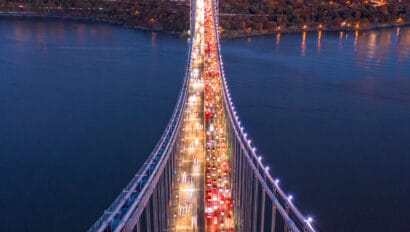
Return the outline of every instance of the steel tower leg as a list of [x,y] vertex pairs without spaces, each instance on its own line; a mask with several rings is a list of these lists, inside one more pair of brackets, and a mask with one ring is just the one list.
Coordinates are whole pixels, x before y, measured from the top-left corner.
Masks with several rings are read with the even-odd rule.
[[242,197],[242,212],[241,216],[243,219],[243,231],[248,231],[247,224],[247,211],[243,210],[247,207],[247,200],[246,202],[247,194],[247,189],[246,187],[248,183],[248,178],[246,178],[247,174],[247,172],[244,155],[243,156],[243,163],[242,161],[243,169],[243,178],[242,185],[243,183]]
[[249,164],[246,165],[247,173],[247,189],[248,197],[246,210],[247,213],[246,219],[247,217],[247,224],[246,231],[252,231],[252,223],[251,225],[252,219],[252,215],[251,213],[252,211],[248,209],[252,209],[252,205],[253,201],[252,200],[252,192],[253,194],[252,187],[253,177]]
[[166,198],[167,200],[166,195],[166,172],[164,172],[162,177],[161,186],[162,191],[161,198],[161,203],[160,203],[162,207],[162,225],[161,232],[163,229],[167,229],[167,220],[168,204],[167,206],[166,201],[167,203]]
[[258,181],[255,175],[254,180],[254,200],[253,205],[254,203],[253,218],[253,230],[251,231],[256,232],[257,230],[257,222],[258,214],[257,210],[258,204]]
[[[292,231],[292,226],[291,228],[288,222],[285,222],[285,231],[289,232],[287,231]],[[290,207],[289,203],[286,203],[286,214],[289,215]]]
[[146,207],[146,220],[147,226],[146,224],[147,230],[147,232],[151,232],[151,214],[150,209],[151,205],[150,207],[151,203],[149,202],[152,200],[149,200]]
[[276,206],[274,204],[276,203],[272,202],[272,211],[271,226],[271,232],[275,232],[276,228]]
[[[237,193],[238,197],[238,205],[242,207],[242,196],[243,180],[243,163],[242,158],[243,160],[242,150],[239,150],[238,158],[239,160],[238,178],[238,189],[239,191]],[[240,216],[242,216],[241,214]]]
[[164,204],[163,203],[163,183],[162,185],[163,176],[161,176],[158,182],[158,203],[159,213],[158,211],[159,217],[159,231],[163,231],[161,230],[164,229],[163,219],[163,214],[165,209],[163,209]]
[[136,231],[136,232],[140,232],[141,231],[140,228],[140,219],[138,219],[136,225],[136,229],[135,227]]
[[265,195],[266,195],[264,190],[262,188],[262,198],[261,202],[262,200],[261,205],[261,227],[260,232],[264,232],[264,227],[265,221],[264,223],[265,211]]
[[153,203],[153,220],[154,232],[158,232],[158,209],[157,204],[158,206],[157,201],[157,189],[156,187],[152,195]]
[[[168,163],[166,167],[165,174],[165,181],[166,199],[166,205],[167,209],[166,218],[166,227],[168,228],[170,224],[170,216],[171,218],[170,211],[170,203],[169,205],[171,198],[171,192],[169,186],[169,180],[170,166],[171,162],[169,160]],[[173,157],[171,154],[171,158]]]

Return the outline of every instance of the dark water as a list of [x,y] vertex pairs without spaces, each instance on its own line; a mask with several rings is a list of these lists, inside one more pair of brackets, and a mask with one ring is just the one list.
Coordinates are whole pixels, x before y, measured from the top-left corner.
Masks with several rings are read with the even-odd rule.
[[0,25],[0,231],[84,231],[98,218],[137,171],[151,151],[166,125],[175,103],[184,72],[186,41],[164,36],[159,36],[115,26],[64,22],[5,20],[1,19]]
[[[142,164],[164,129],[175,103],[185,64],[186,40],[153,33],[136,31],[120,27],[76,22],[8,20],[0,18],[0,231],[85,231],[111,202]],[[295,202],[305,212],[313,216],[320,231],[410,231],[410,118],[410,28],[394,28],[355,34],[323,33],[297,34],[224,41],[223,50],[226,73],[242,120],[275,176],[279,176],[284,189],[295,196]]]

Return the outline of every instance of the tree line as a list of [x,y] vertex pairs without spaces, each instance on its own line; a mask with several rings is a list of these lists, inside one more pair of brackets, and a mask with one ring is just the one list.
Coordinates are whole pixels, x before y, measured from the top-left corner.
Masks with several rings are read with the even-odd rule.
[[[220,29],[223,35],[233,37],[246,35],[267,34],[278,32],[288,32],[304,30],[320,30],[361,29],[383,24],[402,24],[410,21],[410,2],[406,0],[377,1],[359,0],[336,0],[332,1],[310,0],[219,0],[220,18]],[[0,10],[12,12],[28,12],[48,15],[76,17],[84,17],[92,19],[101,20],[149,29],[180,34],[186,34],[189,27],[189,1],[185,0],[19,0],[15,1],[9,0],[0,0]]]

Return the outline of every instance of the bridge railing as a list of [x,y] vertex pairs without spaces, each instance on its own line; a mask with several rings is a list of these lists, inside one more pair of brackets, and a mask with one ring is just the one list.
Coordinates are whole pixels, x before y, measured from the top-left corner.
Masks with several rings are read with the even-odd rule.
[[305,231],[314,232],[315,230],[312,224],[312,219],[309,217],[305,217],[293,203],[291,195],[286,195],[279,185],[279,181],[274,179],[269,172],[269,168],[262,163],[261,157],[257,156],[256,149],[251,145],[251,141],[248,137],[241,125],[231,98],[224,72],[223,63],[221,52],[220,39],[218,27],[219,23],[218,10],[218,0],[213,0],[213,8],[216,25],[215,27],[215,31],[217,42],[217,50],[220,63],[220,67],[219,67],[222,78],[223,94],[226,110],[235,138],[240,143],[241,154],[245,156],[247,161],[255,176],[259,182],[263,190],[263,194],[266,193],[271,200],[276,209],[280,214],[286,225],[284,226],[290,231],[297,231],[301,230]]
[[[171,149],[176,137],[182,117],[182,114],[184,110],[190,74],[191,48],[189,44],[188,49],[185,74],[181,89],[179,95],[178,100],[168,124],[163,134],[150,155],[147,160],[132,179],[123,190],[116,198],[105,212],[91,227],[88,231],[90,232],[105,231],[119,231],[125,224],[138,206],[142,210],[146,205],[139,205],[141,202],[146,203],[151,196],[151,194],[146,194],[149,185],[156,185],[152,181],[156,175],[161,175],[163,170],[158,169],[167,162],[170,154],[169,149]],[[191,21],[190,30],[191,30],[189,42],[191,44],[192,39],[194,23],[193,21],[195,18],[191,9]],[[137,212],[137,214],[141,214],[141,212]]]
[[[115,216],[121,214],[121,209],[128,204],[127,203],[133,194],[137,193],[134,202],[140,202],[143,197],[150,197],[144,194],[149,185],[154,183],[150,183],[154,175],[160,175],[157,169],[160,163],[167,159],[162,156],[167,153],[166,152],[172,139],[176,134],[179,123],[181,112],[183,112],[183,105],[186,92],[183,90],[180,94],[180,98],[172,116],[168,124],[167,128],[154,149],[146,161],[137,173],[113,202],[111,205],[89,230],[90,231],[104,231],[105,228],[110,227],[116,227],[114,219]],[[123,222],[127,220],[127,218],[120,218]],[[129,212],[133,212],[131,208],[126,211]],[[185,88],[186,84],[185,82],[182,88]]]

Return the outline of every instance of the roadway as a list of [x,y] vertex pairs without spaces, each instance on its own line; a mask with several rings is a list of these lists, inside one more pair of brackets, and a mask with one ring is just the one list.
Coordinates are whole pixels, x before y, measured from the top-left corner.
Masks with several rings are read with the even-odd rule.
[[206,198],[206,220],[205,227],[206,231],[233,231],[235,227],[232,206],[233,205],[230,178],[230,155],[227,149],[227,122],[224,110],[222,79],[219,67],[220,62],[217,52],[217,41],[216,28],[212,0],[205,0],[205,55],[204,72],[205,114],[206,136],[206,184],[205,188]]
[[172,210],[170,223],[172,231],[233,231],[235,226],[233,221],[232,198],[230,178],[230,155],[227,151],[227,140],[226,119],[223,102],[221,77],[219,67],[219,59],[217,53],[217,39],[215,31],[215,23],[211,0],[197,0],[195,6],[195,26],[191,44],[190,78],[188,89],[188,98],[186,102],[181,129],[178,139],[172,200],[171,201]]
[[203,225],[204,210],[203,205],[204,180],[205,150],[204,151],[205,138],[203,118],[203,101],[204,97],[203,84],[203,42],[204,38],[203,19],[203,6],[202,2],[197,2],[196,7],[195,29],[192,42],[189,79],[187,99],[183,115],[182,128],[178,137],[176,158],[174,183],[171,204],[172,208],[171,212],[171,231],[202,231]]

